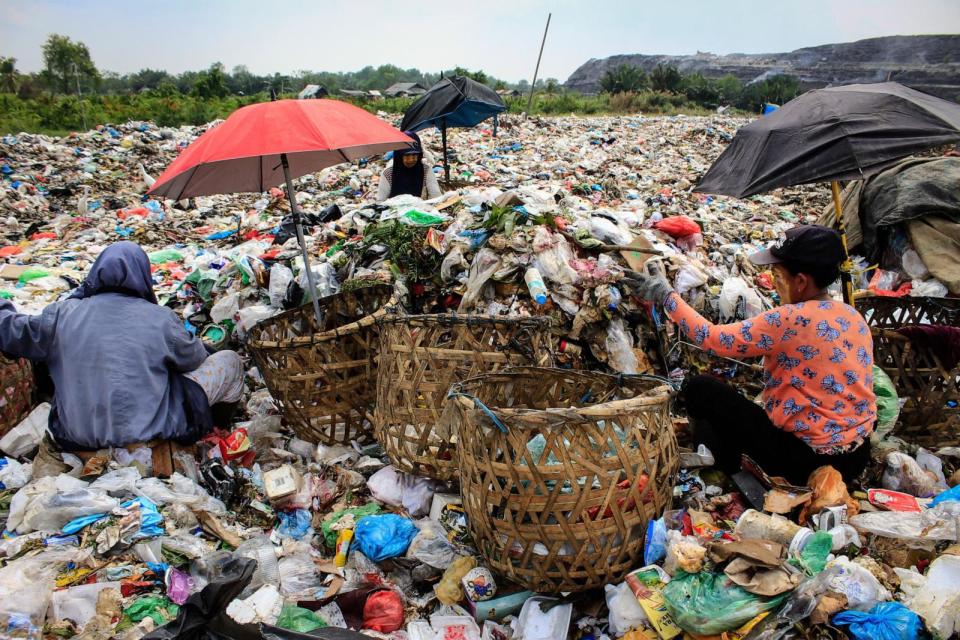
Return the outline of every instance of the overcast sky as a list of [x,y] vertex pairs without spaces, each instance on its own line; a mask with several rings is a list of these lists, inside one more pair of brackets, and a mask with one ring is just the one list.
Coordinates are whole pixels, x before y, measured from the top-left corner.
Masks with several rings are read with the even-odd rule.
[[626,53],[664,54],[781,52],[807,46],[899,34],[960,33],[960,0],[497,0],[444,2],[415,0],[171,0],[140,2],[133,0],[0,0],[0,55],[17,57],[20,70],[35,71],[41,67],[41,45],[49,33],[61,33],[87,44],[99,69],[130,73],[146,67],[177,73],[220,61],[229,69],[242,63],[255,73],[290,72],[300,69],[346,71],[387,63],[434,72],[457,65],[482,70],[509,81],[531,78],[547,13],[553,14],[540,75],[564,81],[575,68],[588,59]]

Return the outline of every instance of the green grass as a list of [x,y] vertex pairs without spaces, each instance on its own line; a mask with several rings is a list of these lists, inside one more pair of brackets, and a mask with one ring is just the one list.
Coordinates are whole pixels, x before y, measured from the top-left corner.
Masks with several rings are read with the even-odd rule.
[[[0,94],[0,134],[25,132],[61,135],[93,128],[98,125],[123,123],[129,121],[150,121],[162,126],[198,125],[227,116],[239,107],[269,99],[266,94],[205,99],[181,94],[166,95],[146,94],[92,96],[79,99],[74,96],[43,96],[31,99],[22,99],[12,94]],[[683,95],[651,92],[588,96],[566,92],[552,95],[541,93],[535,95],[530,115],[556,115],[653,114],[674,115],[678,114],[703,115],[714,112],[692,102]],[[402,113],[413,103],[413,98],[387,98],[380,100],[348,100],[370,112]],[[528,97],[506,98],[509,113],[518,114],[526,111]]]

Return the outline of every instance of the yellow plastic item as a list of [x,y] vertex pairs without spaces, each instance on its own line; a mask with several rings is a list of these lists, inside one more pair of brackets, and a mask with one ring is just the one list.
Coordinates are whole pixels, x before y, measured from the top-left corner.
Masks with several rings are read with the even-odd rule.
[[439,601],[445,605],[451,605],[459,603],[464,599],[464,595],[461,583],[462,578],[472,569],[477,566],[476,558],[470,557],[461,557],[454,561],[446,570],[440,582],[435,588],[435,593]]

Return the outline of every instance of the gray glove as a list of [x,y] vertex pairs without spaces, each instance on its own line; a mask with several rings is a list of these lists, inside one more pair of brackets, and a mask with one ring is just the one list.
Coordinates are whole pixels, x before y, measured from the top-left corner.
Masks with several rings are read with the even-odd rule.
[[621,283],[629,289],[634,294],[654,303],[662,305],[670,293],[674,291],[672,287],[667,280],[661,277],[654,277],[634,271],[626,270]]

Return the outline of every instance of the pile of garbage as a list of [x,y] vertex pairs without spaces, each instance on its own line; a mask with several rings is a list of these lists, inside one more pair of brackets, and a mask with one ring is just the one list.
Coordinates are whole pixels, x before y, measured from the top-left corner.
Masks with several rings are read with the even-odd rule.
[[[50,405],[41,405],[0,440],[0,515],[6,522],[0,548],[0,635],[7,637],[283,637],[286,631],[333,638],[453,639],[672,638],[687,634],[773,639],[796,637],[798,627],[863,638],[949,637],[960,629],[959,448],[926,451],[889,437],[877,439],[878,459],[862,485],[847,487],[832,468],[819,469],[804,487],[792,487],[757,470],[730,478],[714,470],[708,449],[684,454],[672,509],[649,525],[643,564],[598,594],[533,594],[490,572],[474,545],[457,488],[396,471],[376,446],[331,447],[305,442],[289,432],[255,368],[249,369],[244,420],[221,427],[198,444],[196,455],[176,453],[170,478],[154,478],[150,449],[117,449],[82,458],[39,447]],[[374,203],[379,173],[389,158],[336,166],[297,181],[317,290],[310,292],[283,191],[203,197],[183,202],[159,201],[143,195],[155,176],[205,128],[166,129],[145,122],[106,127],[61,138],[24,134],[0,138],[0,214],[5,219],[0,242],[0,295],[30,314],[71,291],[104,246],[125,238],[142,244],[151,258],[158,300],[177,311],[187,327],[214,347],[239,349],[258,323],[310,299],[389,282],[408,311],[554,317],[557,366],[628,373],[658,373],[678,379],[707,367],[749,385],[760,380],[750,363],[708,360],[618,285],[627,269],[664,274],[701,313],[719,322],[746,318],[778,303],[771,276],[751,265],[745,257],[796,223],[814,222],[829,193],[815,186],[738,200],[693,193],[691,188],[745,120],[718,115],[707,117],[502,118],[498,136],[481,127],[452,134],[453,186],[431,202],[405,196]],[[436,158],[439,136],[421,136]]]
[[[743,121],[725,116],[653,118],[619,118],[504,120],[497,138],[483,128],[457,132],[452,138],[454,181],[462,187],[428,203],[405,195],[380,204],[372,202],[384,159],[337,166],[298,180],[299,202],[308,213],[308,237],[319,296],[376,282],[396,282],[410,311],[453,311],[499,315],[551,314],[557,316],[571,364],[630,372],[650,371],[658,359],[639,318],[646,315],[616,284],[625,268],[657,268],[671,276],[680,291],[713,317],[749,313],[774,303],[770,276],[756,273],[742,258],[795,222],[811,221],[825,194],[806,187],[742,201],[691,193],[692,185]],[[146,123],[132,123],[59,138],[25,134],[0,139],[3,179],[0,201],[6,244],[0,247],[0,294],[33,313],[72,287],[104,246],[121,239],[134,240],[149,250],[160,302],[178,309],[188,327],[217,345],[242,340],[254,323],[305,301],[309,293],[284,192],[214,196],[178,203],[158,201],[143,195],[155,176],[205,128],[162,129]],[[423,136],[429,149],[439,136]]]

